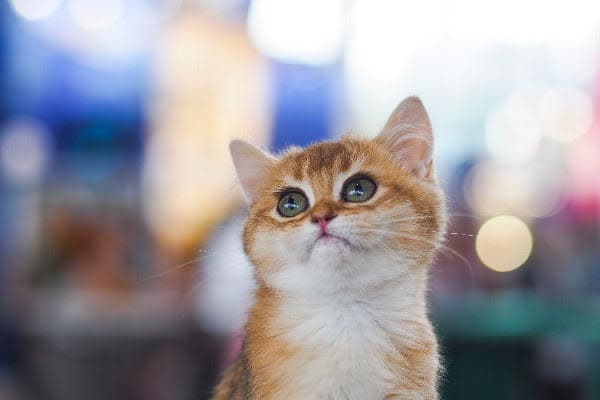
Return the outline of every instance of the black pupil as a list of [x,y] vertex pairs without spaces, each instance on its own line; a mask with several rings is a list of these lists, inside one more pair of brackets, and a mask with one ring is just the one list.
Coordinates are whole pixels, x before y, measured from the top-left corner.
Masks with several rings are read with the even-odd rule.
[[364,191],[361,184],[357,182],[353,184],[351,189],[349,193],[350,196],[362,196],[364,193]]
[[287,200],[284,205],[285,208],[287,209],[294,210],[298,208],[299,206],[297,203],[296,199],[292,196],[290,194],[287,198]]

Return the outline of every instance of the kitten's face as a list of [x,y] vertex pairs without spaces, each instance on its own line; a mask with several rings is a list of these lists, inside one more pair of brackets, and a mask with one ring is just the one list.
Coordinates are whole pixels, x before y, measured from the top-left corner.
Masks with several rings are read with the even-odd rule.
[[[246,250],[257,266],[264,265],[276,268],[288,264],[308,263],[326,265],[348,262],[357,257],[358,253],[420,250],[430,252],[437,236],[440,203],[437,191],[432,181],[422,181],[404,170],[381,148],[370,141],[346,140],[334,143],[319,143],[303,150],[294,150],[279,159],[273,166],[257,200],[251,207],[245,231]],[[290,203],[295,205],[296,209],[289,211]]]
[[[259,279],[268,279],[268,275],[292,266],[304,265],[318,268],[343,270],[361,260],[371,260],[375,257],[387,257],[411,264],[428,263],[437,244],[443,224],[441,196],[431,172],[431,163],[427,157],[417,157],[415,163],[404,162],[411,159],[404,154],[399,159],[399,144],[404,151],[411,140],[399,141],[396,133],[386,136],[382,134],[373,140],[345,138],[337,142],[326,142],[313,145],[305,149],[292,149],[277,159],[265,156],[258,168],[261,172],[250,185],[243,171],[244,166],[236,164],[241,179],[252,201],[244,233],[245,250],[255,266]],[[253,171],[258,165],[250,163],[245,171]]]

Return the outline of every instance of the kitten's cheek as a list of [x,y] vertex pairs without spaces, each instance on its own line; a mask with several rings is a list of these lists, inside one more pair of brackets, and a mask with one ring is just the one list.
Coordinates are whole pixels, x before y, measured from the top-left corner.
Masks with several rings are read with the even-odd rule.
[[281,259],[288,263],[299,262],[302,258],[302,252],[305,245],[303,238],[302,232],[299,232],[296,228],[291,230],[282,232],[279,234],[272,234],[269,238],[275,245]]

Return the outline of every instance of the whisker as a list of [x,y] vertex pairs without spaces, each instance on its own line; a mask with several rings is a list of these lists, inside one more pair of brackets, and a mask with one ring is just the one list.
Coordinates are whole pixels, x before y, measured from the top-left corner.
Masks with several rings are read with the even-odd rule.
[[160,273],[154,274],[141,280],[141,284],[151,280],[159,278],[188,266],[191,264],[207,259],[209,256],[213,256],[217,254],[207,252],[204,250],[199,250],[205,254],[198,257],[178,265]]
[[468,218],[472,219],[477,220],[481,219],[481,217],[473,214],[472,213],[456,212],[449,212],[446,214],[450,217],[464,218]]
[[464,262],[469,272],[469,275],[471,279],[471,285],[475,286],[473,279],[474,273],[474,269],[472,263],[464,256],[454,249],[448,246],[443,243],[439,243],[435,241],[431,241],[426,239],[415,237],[407,235],[399,235],[403,238],[422,242],[437,246],[439,246],[439,249],[442,250],[447,251],[458,259]]
[[472,263],[464,256],[457,251],[450,247],[442,244],[441,249],[442,249],[449,252],[457,258],[465,263],[469,271],[472,280],[474,274],[473,267]]
[[478,235],[474,234],[470,234],[455,232],[447,232],[448,235],[458,236],[471,237],[475,237]]

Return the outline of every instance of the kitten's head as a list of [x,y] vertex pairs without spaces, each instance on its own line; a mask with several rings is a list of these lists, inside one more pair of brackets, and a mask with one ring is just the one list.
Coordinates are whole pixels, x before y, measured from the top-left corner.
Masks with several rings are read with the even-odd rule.
[[245,251],[255,266],[259,281],[268,282],[271,274],[290,268],[311,270],[348,272],[365,264],[372,268],[380,258],[399,264],[398,272],[411,268],[424,268],[423,264],[429,263],[444,229],[443,201],[432,171],[432,149],[433,139],[430,122],[424,107],[418,98],[412,97],[403,101],[392,114],[382,132],[372,140],[347,136],[339,141],[316,143],[304,149],[292,148],[277,158],[248,143],[237,141],[231,142],[231,152],[242,187],[251,204],[244,232]]

